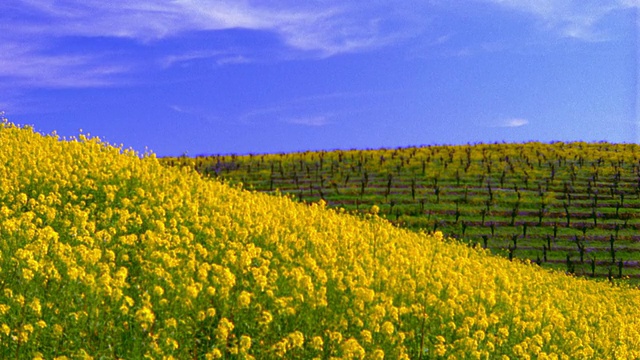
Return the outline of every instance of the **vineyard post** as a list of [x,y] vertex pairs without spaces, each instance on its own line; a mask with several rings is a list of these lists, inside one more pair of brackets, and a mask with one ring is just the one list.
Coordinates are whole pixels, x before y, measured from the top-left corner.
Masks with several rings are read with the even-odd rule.
[[625,221],[624,222],[623,226],[626,228],[628,225],[628,221],[632,218],[632,214],[628,213],[625,213],[621,214],[621,219]]
[[583,243],[576,234],[574,237],[574,240],[578,249],[581,263],[584,263],[584,257],[585,247]]
[[518,215],[519,209],[519,203],[516,203],[513,209],[512,208],[511,217],[511,226],[515,226],[515,220]]
[[542,205],[538,212],[538,216],[539,220],[538,222],[538,226],[542,226],[542,222],[544,217],[545,212],[545,208],[543,203]]
[[412,200],[415,201],[415,196],[416,180],[414,176],[411,180],[411,192]]
[[621,258],[618,263],[618,270],[619,272],[618,277],[621,278],[622,278],[623,264],[623,262]]
[[575,266],[573,263],[569,254],[566,255],[566,260],[567,272],[570,274],[574,274],[575,272]]
[[392,182],[393,178],[393,175],[391,174],[388,175],[387,187],[385,195],[385,199],[386,201],[389,195],[390,195]]
[[270,186],[269,184],[270,191],[273,191],[274,181],[274,176],[273,169],[270,176]]
[[571,217],[571,213],[569,209],[569,205],[565,202],[563,202],[563,206],[565,211],[566,221],[566,227],[570,227]]
[[611,235],[610,238],[610,254],[612,259],[612,263],[615,263],[615,256],[616,252],[615,247],[615,239],[613,235]]
[[341,194],[339,188],[339,184],[336,182],[332,180],[331,182],[331,186],[333,187],[335,191],[338,196]]
[[360,197],[362,198],[364,196],[365,190],[368,185],[368,173],[365,171],[363,175],[363,177],[361,181]]

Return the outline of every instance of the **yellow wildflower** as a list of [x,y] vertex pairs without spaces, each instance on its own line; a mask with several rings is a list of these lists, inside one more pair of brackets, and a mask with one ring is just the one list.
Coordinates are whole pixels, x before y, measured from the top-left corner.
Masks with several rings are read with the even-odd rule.
[[244,308],[248,307],[251,301],[251,294],[245,291],[241,291],[240,296],[239,294],[238,299],[237,301],[240,308]]

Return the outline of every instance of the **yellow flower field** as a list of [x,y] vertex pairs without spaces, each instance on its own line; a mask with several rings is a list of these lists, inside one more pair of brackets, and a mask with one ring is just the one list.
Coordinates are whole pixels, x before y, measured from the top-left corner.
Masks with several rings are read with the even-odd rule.
[[142,156],[84,136],[69,140],[41,135],[5,122],[0,128],[0,358],[42,359],[162,359],[314,359],[567,359],[640,358],[639,291],[543,271],[536,266],[490,256],[487,252],[444,239],[442,234],[418,234],[396,228],[373,214],[361,217],[326,209],[322,203],[308,206],[287,199],[250,192],[205,179],[190,169],[167,169],[152,155]]

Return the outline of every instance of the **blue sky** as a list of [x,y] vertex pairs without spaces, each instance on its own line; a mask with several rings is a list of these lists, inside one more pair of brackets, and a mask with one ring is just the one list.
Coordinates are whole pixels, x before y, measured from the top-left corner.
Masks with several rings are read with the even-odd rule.
[[481,142],[580,141],[640,142],[639,69],[640,0],[580,1],[558,0],[436,0],[372,1],[318,0],[309,1],[143,0],[3,0],[0,4],[0,109],[11,122],[33,125],[39,132],[72,136],[81,131],[144,153],[146,147],[160,156],[229,153],[260,153],[308,150],[393,147],[429,144],[460,144]]

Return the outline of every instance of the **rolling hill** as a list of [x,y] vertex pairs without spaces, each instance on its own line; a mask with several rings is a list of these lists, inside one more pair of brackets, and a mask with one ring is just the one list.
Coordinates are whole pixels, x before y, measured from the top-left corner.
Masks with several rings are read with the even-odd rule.
[[144,156],[83,136],[67,140],[4,123],[0,128],[0,358],[126,358],[229,359],[322,358],[360,359],[517,358],[629,358],[640,358],[640,320],[636,315],[640,292],[626,286],[590,281],[491,255],[489,251],[444,238],[439,231],[428,234],[400,229],[377,215],[375,206],[360,215],[328,208],[323,201],[304,205],[286,196],[272,196],[235,187],[202,176],[188,168],[166,168],[153,154]]

